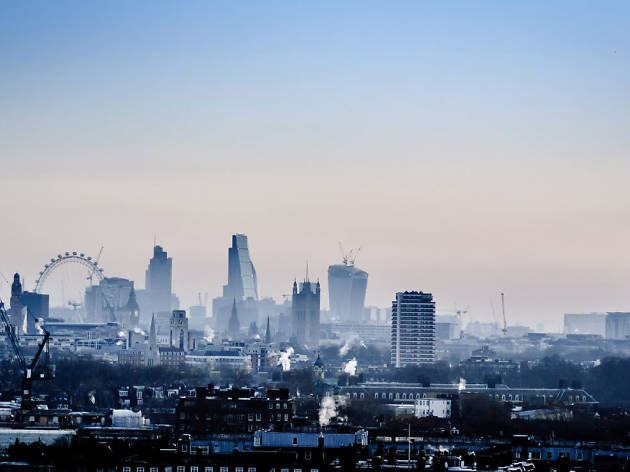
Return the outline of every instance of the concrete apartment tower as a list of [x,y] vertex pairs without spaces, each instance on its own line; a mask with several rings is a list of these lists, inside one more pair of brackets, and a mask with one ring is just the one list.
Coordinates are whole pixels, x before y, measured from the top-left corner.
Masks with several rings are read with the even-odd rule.
[[398,368],[408,366],[429,365],[435,361],[435,305],[432,294],[419,291],[397,292],[396,297],[392,304],[391,366]]
[[315,283],[310,282],[307,277],[304,282],[298,285],[294,280],[292,299],[292,317],[291,321],[292,337],[293,341],[299,345],[312,349],[316,349],[319,347],[320,329],[320,286],[319,282]]

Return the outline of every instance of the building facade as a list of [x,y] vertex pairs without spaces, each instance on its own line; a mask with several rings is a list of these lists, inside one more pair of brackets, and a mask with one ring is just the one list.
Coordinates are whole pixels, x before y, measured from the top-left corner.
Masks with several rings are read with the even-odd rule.
[[289,427],[293,419],[293,401],[289,396],[288,389],[269,389],[264,396],[250,388],[222,388],[211,386],[198,388],[195,397],[189,397],[181,398],[177,407],[176,414],[177,421],[176,430],[179,434],[189,434],[194,438],[201,438],[208,437],[214,434],[247,434],[262,429],[282,430]]
[[353,264],[346,261],[346,264],[332,265],[328,267],[328,283],[330,312],[334,319],[346,322],[363,322],[365,298],[368,278],[368,273],[355,267]]
[[247,236],[243,234],[236,234],[232,236],[232,246],[228,251],[228,283],[223,288],[223,296],[229,299],[235,299],[239,300],[250,298],[258,300],[257,281],[256,272],[249,253]]
[[29,330],[29,323],[34,326],[34,320],[29,320],[28,317],[27,307],[22,301],[22,286],[19,274],[15,273],[11,288],[10,307],[7,313],[9,317],[9,320],[17,335],[24,334],[32,331],[32,329]]
[[564,334],[592,334],[605,336],[606,328],[606,313],[595,313],[573,314],[566,313],[564,316]]
[[86,288],[85,293],[85,309],[87,321],[93,323],[100,323],[117,322],[121,327],[126,329],[134,327],[138,325],[140,313],[140,309],[136,299],[134,287],[134,282],[124,278],[114,277],[103,278],[99,285],[92,285]]
[[408,366],[432,364],[435,360],[435,305],[432,294],[414,291],[408,292],[398,292],[395,299],[392,303],[391,354],[391,366],[398,368]]
[[606,316],[605,327],[605,335],[606,339],[618,340],[622,340],[630,337],[630,312],[608,312]]
[[320,282],[312,283],[307,279],[298,285],[294,280],[292,298],[292,317],[291,322],[292,334],[291,339],[299,345],[314,349],[319,346],[320,334]]
[[170,320],[169,347],[173,348],[173,347],[185,352],[189,351],[190,345],[188,322],[185,310],[173,310]]
[[418,418],[432,417],[443,418],[451,418],[451,400],[449,399],[427,398],[415,400],[414,416]]
[[228,250],[228,283],[223,286],[222,296],[214,298],[212,307],[215,330],[220,332],[227,331],[232,307],[235,300],[238,309],[240,321],[244,326],[258,319],[258,296],[256,271],[250,256],[247,236],[243,234],[234,234],[232,238],[232,245]]
[[155,245],[153,251],[153,256],[150,260],[149,265],[145,274],[145,288],[147,292],[148,307],[142,307],[147,314],[156,314],[162,312],[170,313],[173,308],[172,303],[172,259],[161,246]]

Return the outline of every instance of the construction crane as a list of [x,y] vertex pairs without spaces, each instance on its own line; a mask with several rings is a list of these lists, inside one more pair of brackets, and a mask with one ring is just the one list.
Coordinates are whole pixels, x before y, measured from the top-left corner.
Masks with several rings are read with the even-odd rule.
[[[9,341],[22,370],[22,400],[20,408],[20,412],[25,412],[33,409],[34,405],[32,398],[32,386],[34,380],[48,380],[54,378],[54,371],[50,368],[48,347],[49,345],[50,333],[42,328],[43,332],[43,339],[39,344],[35,355],[29,363],[24,356],[20,347],[19,341],[9,320],[9,317],[4,307],[4,303],[0,300],[0,313],[7,337]],[[35,372],[42,354],[44,354],[44,362],[43,371]]]
[[505,337],[507,334],[507,325],[505,312],[504,293],[502,292],[500,293],[501,299],[503,325],[502,332]]
[[[103,245],[102,245],[96,258],[94,262],[94,267],[97,267],[99,261],[103,251],[104,247]],[[89,280],[90,284],[91,285],[92,285],[93,275],[94,271],[90,271],[88,275],[87,280]]]
[[341,242],[339,242],[339,246],[342,256],[342,260],[344,265],[354,266],[357,258],[362,248],[363,247],[359,247],[356,251],[352,249],[346,252]]

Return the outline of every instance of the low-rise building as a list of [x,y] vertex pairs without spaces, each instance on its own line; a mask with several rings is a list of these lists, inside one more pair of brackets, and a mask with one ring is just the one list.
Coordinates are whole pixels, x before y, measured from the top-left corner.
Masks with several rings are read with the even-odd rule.
[[293,401],[289,396],[288,389],[269,389],[265,392],[259,391],[249,388],[221,388],[210,385],[206,387],[198,387],[194,397],[184,397],[180,399],[176,411],[176,431],[181,434],[189,434],[194,438],[201,438],[216,434],[228,434],[251,433],[259,429],[268,429],[281,430],[286,428],[290,425],[293,418]]
[[451,418],[451,400],[447,399],[426,398],[416,400],[414,415],[418,418],[432,417],[443,418]]

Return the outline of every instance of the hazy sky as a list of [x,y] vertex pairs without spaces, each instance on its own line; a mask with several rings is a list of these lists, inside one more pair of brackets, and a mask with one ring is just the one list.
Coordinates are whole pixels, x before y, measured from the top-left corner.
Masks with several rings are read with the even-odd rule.
[[370,273],[367,302],[386,307],[397,290],[416,289],[434,292],[439,312],[468,305],[475,320],[491,320],[490,299],[505,290],[509,323],[545,323],[549,329],[560,329],[563,312],[630,310],[630,2],[581,1],[479,2],[278,2],[3,1],[0,8],[0,145],[2,178],[0,272],[22,272],[28,289],[46,260],[61,251],[78,250],[95,255],[102,244],[105,275],[131,277],[141,289],[154,235],[174,259],[174,288],[187,308],[199,290],[217,296],[227,276],[227,250],[232,232],[248,233],[261,293],[279,298],[303,272],[307,258],[312,276],[325,280],[327,266],[340,260],[338,242],[363,248],[357,264]]

